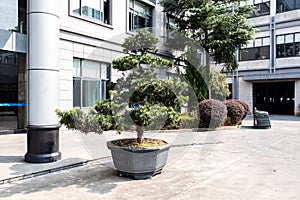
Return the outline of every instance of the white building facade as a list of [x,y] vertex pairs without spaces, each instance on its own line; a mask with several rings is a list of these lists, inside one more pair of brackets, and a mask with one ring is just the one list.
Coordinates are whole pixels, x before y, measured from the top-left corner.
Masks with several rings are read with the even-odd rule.
[[250,41],[248,45],[238,54],[239,64],[239,68],[237,72],[228,76],[228,82],[232,90],[232,98],[243,100],[247,102],[253,109],[265,110],[272,114],[300,115],[300,0],[249,0],[246,4],[254,5],[257,9],[249,19],[249,21],[257,29],[254,41]]
[[[28,86],[27,66],[33,65],[33,71],[41,66],[46,69],[51,68],[52,71],[57,71],[57,83],[53,82],[49,86],[57,84],[58,92],[52,93],[49,97],[56,102],[51,107],[43,98],[41,105],[37,105],[40,100],[33,94],[31,106],[37,112],[42,112],[44,107],[55,108],[66,110],[76,106],[84,108],[94,106],[96,99],[101,100],[109,98],[107,85],[118,78],[118,73],[111,68],[112,60],[123,54],[121,44],[125,38],[141,28],[148,27],[163,27],[166,20],[161,8],[155,0],[67,0],[55,1],[57,5],[48,0],[4,0],[0,7],[1,12],[0,27],[0,75],[1,79],[0,90],[4,95],[0,97],[0,130],[17,129],[24,129],[28,124],[31,114],[26,112],[31,94],[28,91],[36,91],[40,93],[43,88],[29,88],[40,84],[34,83]],[[46,15],[41,15],[44,11],[57,18],[57,22],[51,22]],[[56,33],[58,38],[58,45],[52,38]],[[31,12],[34,19],[28,18]],[[44,78],[50,77],[46,74]]]
[[152,27],[164,27],[165,18],[160,7],[155,0],[14,0],[3,0],[0,5],[0,93],[0,131],[15,131],[27,128],[27,151],[24,161],[36,163],[52,162],[61,159],[59,148],[59,120],[54,111],[55,109],[68,110],[73,107],[78,106],[82,108],[94,106],[96,100],[103,100],[109,98],[107,85],[118,78],[118,73],[111,68],[112,60],[123,54],[121,45],[125,38],[141,28]]

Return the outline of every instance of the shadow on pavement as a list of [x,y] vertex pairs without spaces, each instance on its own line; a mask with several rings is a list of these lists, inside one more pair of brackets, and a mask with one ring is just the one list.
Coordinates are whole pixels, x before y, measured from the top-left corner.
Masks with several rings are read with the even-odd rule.
[[20,162],[24,162],[24,156],[1,156],[0,154],[0,163],[11,163]]
[[[70,169],[57,172],[16,182],[9,184],[5,184],[0,187],[0,197],[8,197],[17,194],[25,194],[36,193],[44,191],[60,190],[61,188],[70,189],[68,191],[72,192],[72,188],[81,188],[85,191],[93,193],[105,194],[110,192],[116,187],[118,182],[125,182],[132,181],[132,179],[118,177],[116,171],[111,168],[107,167],[112,165],[109,163],[98,163],[96,164],[89,164],[83,167]],[[67,194],[63,195],[64,199],[65,198]]]

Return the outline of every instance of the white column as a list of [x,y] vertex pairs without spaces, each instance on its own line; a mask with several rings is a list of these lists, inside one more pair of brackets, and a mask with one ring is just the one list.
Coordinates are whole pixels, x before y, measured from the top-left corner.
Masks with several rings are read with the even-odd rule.
[[57,119],[54,110],[58,108],[58,84],[59,60],[58,56],[59,44],[59,17],[58,0],[28,0],[28,58],[28,125],[57,125]]
[[57,161],[61,158],[61,154],[59,151],[59,130],[58,119],[54,110],[58,108],[59,91],[58,86],[59,64],[59,0],[28,0],[27,5],[27,17],[28,21],[27,34],[28,39],[27,62],[28,86],[28,94],[27,98],[28,110],[28,121],[27,148],[27,152],[25,156],[25,162],[41,163]]

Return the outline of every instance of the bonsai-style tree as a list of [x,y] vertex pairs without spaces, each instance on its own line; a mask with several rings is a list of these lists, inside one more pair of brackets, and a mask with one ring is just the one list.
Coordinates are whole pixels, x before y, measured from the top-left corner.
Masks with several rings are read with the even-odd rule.
[[158,39],[146,29],[142,29],[134,35],[126,38],[122,46],[126,55],[116,59],[112,63],[113,68],[123,72],[123,75],[116,83],[112,93],[112,106],[117,125],[120,130],[129,129],[134,125],[137,133],[137,143],[143,143],[143,127],[147,126],[152,123],[158,123],[153,126],[157,129],[162,128],[167,118],[168,118],[167,113],[169,109],[173,110],[177,110],[182,104],[188,100],[188,96],[184,96],[187,86],[184,82],[180,81],[178,77],[174,76],[171,80],[167,80],[166,77],[159,77],[158,73],[161,74],[174,67],[174,63],[172,61],[164,59],[155,55],[156,47]]

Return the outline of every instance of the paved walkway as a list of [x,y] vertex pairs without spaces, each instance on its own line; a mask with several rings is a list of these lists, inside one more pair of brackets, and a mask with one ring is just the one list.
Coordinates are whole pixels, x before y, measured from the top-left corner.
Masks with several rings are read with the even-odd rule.
[[116,176],[110,156],[105,144],[107,140],[124,137],[131,137],[135,135],[131,133],[119,135],[112,132],[107,132],[102,135],[87,135],[70,133],[69,131],[62,131],[60,138],[60,149],[62,153],[62,160],[54,163],[42,164],[30,164],[23,161],[26,150],[26,134],[20,134],[0,135],[0,199],[106,199],[111,200],[118,199],[206,199],[273,199],[300,199],[300,117],[271,115],[272,129],[253,129],[249,127],[253,124],[251,115],[243,122],[243,127],[239,129],[227,129],[205,132],[192,132],[187,130],[173,131],[165,133],[147,133],[152,137],[161,138],[173,144],[169,154],[168,163],[161,175],[156,176],[151,179],[138,181]]

